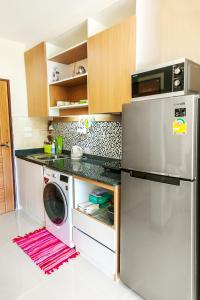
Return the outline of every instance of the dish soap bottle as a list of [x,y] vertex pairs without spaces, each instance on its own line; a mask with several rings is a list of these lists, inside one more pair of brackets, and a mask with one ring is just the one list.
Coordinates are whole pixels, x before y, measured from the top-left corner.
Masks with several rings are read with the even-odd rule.
[[51,149],[51,153],[54,154],[56,153],[56,148],[55,141],[53,140]]

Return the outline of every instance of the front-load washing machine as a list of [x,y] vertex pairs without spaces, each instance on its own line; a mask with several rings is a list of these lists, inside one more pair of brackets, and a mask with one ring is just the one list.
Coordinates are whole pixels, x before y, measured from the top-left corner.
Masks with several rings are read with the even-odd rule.
[[45,215],[46,229],[56,237],[70,247],[74,247],[72,239],[72,219],[73,197],[73,180],[72,176],[62,173],[53,170],[48,168],[44,168],[44,185],[43,198],[45,210]]

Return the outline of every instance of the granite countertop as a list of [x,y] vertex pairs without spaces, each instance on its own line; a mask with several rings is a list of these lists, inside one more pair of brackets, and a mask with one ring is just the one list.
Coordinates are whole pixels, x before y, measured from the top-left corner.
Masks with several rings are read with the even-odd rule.
[[[80,177],[87,178],[110,185],[115,186],[121,184],[121,174],[120,169],[121,165],[120,160],[97,156],[84,154],[83,159],[77,161],[66,157],[62,159],[51,161],[40,162],[30,158],[29,156],[32,154],[43,154],[43,148],[39,149],[17,150],[15,152],[16,157],[32,162],[37,164],[46,166],[52,169],[59,171],[63,173],[80,176]],[[70,151],[64,151],[63,155],[64,154],[70,155]]]

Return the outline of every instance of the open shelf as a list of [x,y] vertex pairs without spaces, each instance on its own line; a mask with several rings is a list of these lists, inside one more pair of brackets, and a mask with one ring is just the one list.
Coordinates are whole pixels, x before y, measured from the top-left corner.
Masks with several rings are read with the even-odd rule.
[[58,63],[67,64],[71,64],[73,63],[81,60],[87,58],[87,41],[82,42],[72,47],[53,56],[48,59],[51,61],[53,61]]
[[[94,220],[104,224],[105,225],[107,225],[112,228],[115,229],[115,225],[111,222],[109,218],[108,207],[113,206],[114,204],[114,192],[109,188],[110,186],[105,185],[101,183],[95,182],[91,180],[86,179],[82,180],[75,178],[74,181],[74,207],[77,211]],[[95,212],[91,214],[87,214],[86,212],[79,209],[78,205],[85,202],[89,201],[89,196],[91,192],[99,187],[103,187],[110,195],[111,193],[111,198],[108,202],[108,203],[104,205],[100,205],[100,208]]]
[[61,80],[49,83],[50,86],[61,86],[70,87],[78,85],[81,85],[87,83],[87,73],[83,73],[85,74],[77,75],[73,77],[66,78]]
[[[103,212],[102,214],[101,210],[105,210],[106,209],[101,208],[96,212],[92,214],[87,214],[79,209],[77,208],[75,208],[75,210],[82,214],[95,220],[114,229],[114,225],[110,223],[109,219],[105,216],[106,214],[106,212]],[[101,217],[100,215],[101,213]]]
[[71,105],[61,106],[57,106],[49,107],[52,109],[59,109],[57,110],[70,109],[88,107],[88,104],[75,104]]

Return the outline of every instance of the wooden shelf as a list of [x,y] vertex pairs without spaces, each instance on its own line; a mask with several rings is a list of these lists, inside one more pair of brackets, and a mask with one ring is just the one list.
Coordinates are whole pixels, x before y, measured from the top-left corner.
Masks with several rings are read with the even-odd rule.
[[86,73],[72,77],[67,78],[57,81],[49,83],[50,86],[61,86],[70,87],[83,84],[87,83],[87,73]]
[[62,117],[71,116],[86,115],[88,115],[88,107],[75,107],[77,108],[68,109],[64,109],[59,111],[60,113],[59,115]]
[[53,61],[58,63],[67,64],[71,64],[73,63],[87,58],[87,41],[82,42],[66,50],[61,52],[56,55],[49,58],[50,61]]
[[57,106],[49,107],[52,109],[59,109],[57,110],[70,109],[88,107],[88,104],[76,104],[72,105],[62,106]]

